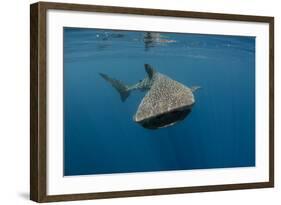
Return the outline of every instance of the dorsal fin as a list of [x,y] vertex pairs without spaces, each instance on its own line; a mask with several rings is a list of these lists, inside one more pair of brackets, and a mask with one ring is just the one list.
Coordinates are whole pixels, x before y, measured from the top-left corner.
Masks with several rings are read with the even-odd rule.
[[152,79],[154,74],[157,72],[148,64],[143,65],[145,66],[145,69],[148,75],[149,79]]

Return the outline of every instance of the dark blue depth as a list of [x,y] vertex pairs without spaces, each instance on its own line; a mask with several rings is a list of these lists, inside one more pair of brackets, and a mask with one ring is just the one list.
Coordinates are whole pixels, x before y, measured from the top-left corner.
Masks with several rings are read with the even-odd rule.
[[[64,28],[64,176],[77,175],[119,173],[200,169],[255,166],[255,37],[210,35],[162,33],[151,38],[144,32],[118,31],[94,29]],[[141,100],[146,93],[134,91],[125,102],[121,102],[119,95],[98,73],[105,73],[128,84],[133,84],[144,78],[146,74],[144,68],[145,63],[152,65],[156,70],[188,86],[197,85],[203,87],[195,93],[196,102],[190,115],[183,121],[173,126],[156,130],[148,130],[133,122],[133,117]]]

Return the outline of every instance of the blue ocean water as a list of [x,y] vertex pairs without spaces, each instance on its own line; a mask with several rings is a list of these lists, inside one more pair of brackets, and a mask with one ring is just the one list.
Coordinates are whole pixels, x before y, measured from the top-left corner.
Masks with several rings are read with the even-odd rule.
[[[157,33],[77,28],[66,28],[64,30],[64,176],[77,175],[120,173],[199,169],[241,167],[255,166],[255,38],[246,36],[232,36],[168,33]],[[154,130],[146,129],[133,121],[133,117],[141,100],[146,92],[134,91],[125,102],[121,101],[118,92],[98,74],[104,73],[127,84],[137,83],[147,75],[144,69],[146,62],[158,71],[187,86],[202,86],[194,95],[196,102],[189,116],[184,120],[172,126]]]

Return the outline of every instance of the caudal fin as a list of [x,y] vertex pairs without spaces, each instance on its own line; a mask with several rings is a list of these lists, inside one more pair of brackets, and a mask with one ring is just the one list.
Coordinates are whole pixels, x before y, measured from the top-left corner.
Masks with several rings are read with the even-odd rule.
[[107,74],[100,73],[101,77],[105,79],[108,82],[119,92],[122,102],[124,102],[130,94],[130,91],[126,85],[122,82],[118,80],[112,78],[106,75]]

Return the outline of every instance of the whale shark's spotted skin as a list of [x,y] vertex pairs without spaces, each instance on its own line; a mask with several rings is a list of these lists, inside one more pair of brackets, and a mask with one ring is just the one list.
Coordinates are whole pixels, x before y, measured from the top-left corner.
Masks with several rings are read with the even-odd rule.
[[113,86],[119,93],[122,101],[125,101],[129,95],[131,91],[135,90],[148,91],[138,107],[137,111],[133,118],[134,121],[140,124],[145,128],[154,129],[170,126],[184,119],[190,112],[195,100],[193,93],[195,91],[201,87],[195,86],[190,88],[174,80],[163,74],[157,72],[149,65],[145,63],[145,68],[148,76],[138,83],[130,86],[124,85],[121,81],[111,78],[104,74],[100,75]]
[[135,115],[134,120],[135,122],[139,122],[153,117],[157,115],[161,115],[161,114],[175,110],[186,109],[184,108],[191,107],[195,102],[195,100],[191,89],[176,81],[175,81],[168,77],[160,73],[156,73],[154,78],[154,82],[152,86],[149,91],[142,100]]

